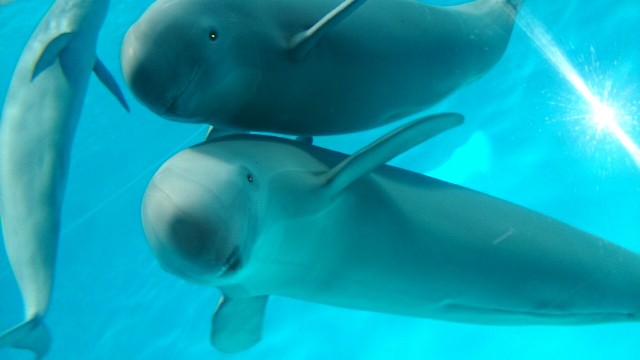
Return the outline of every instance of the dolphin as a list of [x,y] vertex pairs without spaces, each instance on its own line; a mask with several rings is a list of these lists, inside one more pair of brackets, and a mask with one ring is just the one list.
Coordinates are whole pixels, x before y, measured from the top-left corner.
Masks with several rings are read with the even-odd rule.
[[152,4],[128,31],[122,45],[121,60],[124,77],[136,97],[153,111],[161,116],[179,121],[211,124],[220,129],[269,132],[307,136],[347,133],[373,128],[425,110],[460,87],[477,79],[487,72],[499,61],[510,39],[516,13],[523,0],[479,0],[456,6],[430,6],[414,0],[307,0],[159,0]]
[[538,213],[482,193],[383,163],[429,138],[462,122],[460,114],[439,114],[409,123],[350,156],[301,142],[262,135],[237,134],[220,137],[185,150],[168,160],[155,174],[143,198],[142,215],[144,229],[151,248],[165,270],[192,282],[218,287],[222,295],[212,322],[211,343],[221,351],[232,352],[249,348],[259,341],[269,294],[354,309],[467,323],[514,325],[541,324],[579,324],[638,320],[640,309],[640,256],[605,240]]
[[41,357],[46,353],[50,343],[49,334],[42,320],[50,300],[55,259],[60,226],[60,214],[67,177],[72,140],[79,120],[90,75],[92,70],[128,111],[125,99],[116,82],[105,66],[95,55],[98,34],[108,10],[109,0],[57,0],[51,6],[28,41],[18,62],[5,100],[0,127],[0,211],[6,251],[23,298],[25,309],[25,321],[0,336],[0,346],[11,346],[29,349]]

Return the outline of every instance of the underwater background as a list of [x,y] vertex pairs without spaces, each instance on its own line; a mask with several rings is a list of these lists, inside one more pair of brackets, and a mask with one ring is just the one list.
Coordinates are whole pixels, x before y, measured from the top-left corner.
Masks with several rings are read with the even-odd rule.
[[[272,296],[265,319],[263,340],[251,350],[231,355],[218,352],[209,345],[210,318],[220,295],[217,290],[190,284],[164,272],[155,260],[145,240],[140,221],[140,203],[148,181],[163,161],[179,150],[204,139],[206,126],[182,124],[161,119],[136,102],[127,88],[125,92],[133,109],[128,115],[94,77],[91,82],[74,146],[64,209],[52,303],[47,318],[54,340],[48,359],[445,359],[640,359],[640,323],[581,326],[498,327],[460,324],[343,309]],[[393,160],[392,164],[472,188],[523,205],[640,253],[640,158],[605,127],[598,130],[589,102],[544,55],[544,48],[557,46],[594,94],[615,109],[620,126],[635,143],[640,142],[640,1],[528,0],[521,14],[529,23],[528,32],[517,26],[504,58],[487,75],[457,92],[427,112],[457,111],[465,115],[466,123]],[[5,97],[15,64],[28,38],[51,1],[17,0],[0,8],[0,100]],[[98,54],[125,87],[119,68],[119,48],[125,32],[151,2],[147,0],[113,1],[99,40]],[[22,302],[2,246],[0,249],[0,332],[22,321]],[[316,144],[351,154],[398,124],[356,134],[316,138]],[[32,355],[21,350],[0,349],[0,359],[32,359]],[[534,39],[530,35],[534,26],[550,36]],[[424,1],[441,6],[465,1]]]

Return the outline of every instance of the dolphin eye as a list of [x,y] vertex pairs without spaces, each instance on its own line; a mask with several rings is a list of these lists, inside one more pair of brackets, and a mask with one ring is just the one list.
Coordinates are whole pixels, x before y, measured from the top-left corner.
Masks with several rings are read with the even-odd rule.
[[254,178],[252,174],[250,172],[246,177],[248,182],[251,183],[255,182],[254,181]]
[[217,40],[218,36],[216,32],[212,30],[209,33],[209,37],[210,41],[214,42],[215,41]]

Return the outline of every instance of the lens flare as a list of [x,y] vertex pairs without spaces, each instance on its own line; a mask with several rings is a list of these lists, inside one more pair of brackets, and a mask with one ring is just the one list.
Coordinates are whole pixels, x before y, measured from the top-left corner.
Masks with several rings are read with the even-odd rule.
[[597,126],[599,130],[607,128],[609,129],[616,124],[616,112],[614,108],[605,103],[602,103],[593,105],[592,122]]
[[620,143],[634,160],[639,168],[640,166],[640,148],[619,124],[624,117],[615,104],[609,102],[606,95],[609,89],[605,89],[605,94],[604,99],[596,96],[568,59],[554,40],[541,23],[534,18],[532,14],[523,11],[519,16],[518,24],[534,43],[536,47],[563,77],[582,97],[587,103],[591,109],[590,120],[595,127],[600,131],[605,130],[612,134]]

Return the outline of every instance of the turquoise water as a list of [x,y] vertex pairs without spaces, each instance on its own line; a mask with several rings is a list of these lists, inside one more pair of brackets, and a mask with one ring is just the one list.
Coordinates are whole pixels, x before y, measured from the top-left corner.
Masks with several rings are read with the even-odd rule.
[[[269,303],[262,343],[251,350],[233,355],[220,354],[208,344],[210,318],[219,294],[216,290],[188,284],[162,271],[146,245],[140,222],[140,202],[147,183],[157,167],[171,154],[204,138],[205,127],[168,122],[152,114],[128,96],[132,104],[132,114],[126,114],[102,86],[93,79],[74,146],[71,171],[65,207],[54,294],[47,319],[55,339],[48,359],[481,359],[637,359],[640,355],[640,324],[569,327],[505,327],[473,326],[341,309],[275,297]],[[584,99],[553,67],[521,29],[516,29],[507,53],[498,65],[480,81],[465,87],[430,111],[459,111],[466,116],[466,124],[394,160],[393,164],[474,188],[541,212],[640,252],[640,167],[611,133],[598,133],[589,120],[590,108]],[[609,101],[617,103],[622,125],[633,140],[640,143],[640,34],[640,4],[637,0],[601,1],[566,1],[528,0],[524,10],[542,23],[594,93],[601,97],[610,81]],[[48,6],[41,0],[16,0],[0,9],[0,98],[4,98],[16,61],[26,40]],[[100,38],[98,53],[110,68],[118,70],[119,46],[125,31],[151,1],[113,2]],[[0,256],[0,329],[5,329],[22,320],[22,304],[5,255]],[[386,131],[389,127],[364,133],[316,139],[316,144],[351,153]],[[27,359],[32,356],[21,351],[0,349],[0,359]],[[432,1],[441,5],[452,1]]]

